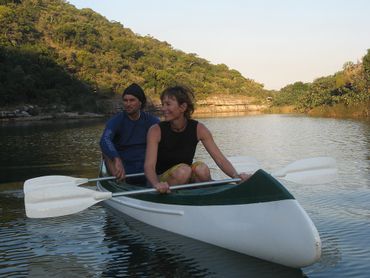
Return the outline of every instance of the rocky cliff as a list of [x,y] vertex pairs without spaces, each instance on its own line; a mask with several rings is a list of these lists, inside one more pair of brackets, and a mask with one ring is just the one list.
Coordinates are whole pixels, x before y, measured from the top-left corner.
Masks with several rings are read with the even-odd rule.
[[[0,109],[0,121],[16,120],[39,120],[61,118],[92,118],[115,114],[122,110],[122,100],[120,95],[116,95],[112,98],[108,98],[97,101],[97,109],[98,114],[94,113],[72,112],[66,112],[64,106],[50,105],[47,107],[40,107],[33,105],[24,105],[10,110],[8,109]],[[259,105],[253,104],[254,98],[244,96],[222,95],[224,96],[213,96],[197,101],[195,113],[200,114],[231,113],[235,113],[262,112],[268,108],[268,104]],[[148,97],[146,110],[155,113],[159,115],[161,104],[159,98],[152,99]]]
[[[268,104],[259,105],[253,104],[254,99],[251,97],[242,96],[226,95],[220,96],[213,96],[197,101],[195,113],[199,113],[203,114],[210,113],[218,113],[241,112],[261,112],[268,108]],[[105,107],[101,109],[105,111],[107,110],[109,114],[113,114],[122,109],[121,96],[117,96],[113,99],[110,99],[100,103],[100,105]],[[157,98],[152,99],[148,98],[147,107],[148,111],[159,111],[161,105],[159,99]]]
[[218,113],[239,112],[261,112],[267,108],[267,105],[260,105],[252,104],[254,99],[250,97],[242,96],[225,95],[221,96],[213,96],[203,100],[198,100],[196,107],[196,113]]

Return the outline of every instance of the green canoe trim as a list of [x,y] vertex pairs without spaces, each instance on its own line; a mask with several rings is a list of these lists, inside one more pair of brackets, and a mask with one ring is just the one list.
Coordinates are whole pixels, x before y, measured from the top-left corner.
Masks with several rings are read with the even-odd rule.
[[[239,184],[228,184],[204,188],[194,189],[179,190],[170,194],[160,194],[156,192],[125,196],[130,198],[157,203],[183,205],[210,206],[208,205],[234,205],[267,202],[290,199],[294,199],[293,195],[278,181],[265,171],[260,169],[246,182]],[[144,187],[132,186],[125,186],[125,190],[121,185],[111,181],[104,181],[99,183],[107,190],[113,193],[131,190],[141,189]]]

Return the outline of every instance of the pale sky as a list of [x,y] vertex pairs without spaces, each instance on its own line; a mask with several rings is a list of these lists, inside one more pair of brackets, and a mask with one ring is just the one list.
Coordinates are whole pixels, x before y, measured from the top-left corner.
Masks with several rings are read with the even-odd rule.
[[90,8],[111,20],[117,21],[141,36],[150,35],[161,41],[166,41],[174,47],[187,53],[194,53],[214,64],[224,63],[230,68],[239,71],[243,76],[264,84],[266,89],[278,89],[296,81],[311,82],[318,77],[330,75],[342,69],[344,63],[350,61],[355,62],[360,61],[370,47],[370,0],[365,0],[68,0],[78,8]]

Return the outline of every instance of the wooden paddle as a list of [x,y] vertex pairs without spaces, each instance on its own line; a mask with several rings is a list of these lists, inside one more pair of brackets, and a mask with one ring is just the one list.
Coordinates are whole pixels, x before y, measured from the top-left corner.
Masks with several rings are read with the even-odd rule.
[[[24,185],[26,215],[33,218],[40,218],[60,216],[75,213],[83,210],[101,201],[109,199],[118,196],[124,196],[143,193],[156,192],[154,188],[112,194],[111,192],[101,192],[79,187],[77,185],[91,181],[113,179],[115,177],[106,177],[95,179],[84,179],[65,176],[45,176],[27,180]],[[325,183],[335,180],[337,172],[335,159],[327,157],[318,157],[316,158],[305,159],[294,162],[279,170],[274,172],[272,175],[279,178],[303,184],[312,184]],[[222,184],[241,181],[239,179],[227,179],[222,180],[181,185],[171,187],[172,190],[210,185]],[[135,174],[135,176],[139,176],[143,174]]]

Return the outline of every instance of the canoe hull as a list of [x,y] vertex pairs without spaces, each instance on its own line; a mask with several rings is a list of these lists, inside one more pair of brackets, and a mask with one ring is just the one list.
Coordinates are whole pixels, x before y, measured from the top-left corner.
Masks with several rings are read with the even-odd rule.
[[[231,250],[280,264],[291,267],[299,268],[312,264],[320,258],[321,252],[321,242],[317,230],[309,217],[296,200],[291,199],[243,204],[223,205],[183,205],[156,203],[129,197],[116,197],[110,200],[105,201],[106,204],[120,212],[152,226],[205,242]],[[99,189],[105,192],[105,188],[98,183]]]

